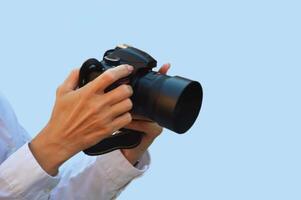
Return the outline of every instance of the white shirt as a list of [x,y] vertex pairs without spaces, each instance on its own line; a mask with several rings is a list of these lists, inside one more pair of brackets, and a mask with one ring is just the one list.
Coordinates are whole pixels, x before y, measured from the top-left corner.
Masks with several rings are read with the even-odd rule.
[[114,151],[101,156],[91,157],[81,153],[76,155],[61,166],[59,174],[55,177],[50,176],[42,169],[33,156],[27,144],[31,139],[27,132],[20,126],[14,113],[11,107],[0,93],[0,200],[42,200],[47,199],[56,200],[60,199],[65,200],[101,200],[114,199],[125,187],[131,180],[142,175],[148,168],[150,161],[149,153],[145,153],[140,160],[138,166],[134,167],[130,164],[119,150]]

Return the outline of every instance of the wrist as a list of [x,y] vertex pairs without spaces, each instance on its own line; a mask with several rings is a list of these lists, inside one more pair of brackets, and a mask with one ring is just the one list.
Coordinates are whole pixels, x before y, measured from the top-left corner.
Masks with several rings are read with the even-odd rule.
[[140,158],[140,154],[138,154],[136,150],[132,149],[120,149],[120,150],[123,155],[128,161],[130,163],[134,166],[135,166],[135,165],[139,159]]
[[63,152],[59,145],[55,142],[50,139],[49,135],[49,131],[47,127],[46,127],[29,143],[29,147],[33,155],[39,164],[43,169],[43,170],[49,174],[49,175],[54,176],[58,174],[59,168],[65,161],[69,159],[69,156],[63,154],[62,152]]
[[140,145],[139,146],[132,149],[121,149],[121,151],[125,158],[134,166],[139,160],[147,150],[150,145],[151,145],[154,140],[155,139],[151,139],[143,138],[143,139]]

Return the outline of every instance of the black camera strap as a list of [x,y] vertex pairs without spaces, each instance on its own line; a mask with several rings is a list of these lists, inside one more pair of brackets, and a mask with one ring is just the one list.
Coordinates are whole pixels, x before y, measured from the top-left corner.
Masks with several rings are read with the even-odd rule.
[[115,134],[105,139],[93,146],[83,151],[88,155],[93,156],[104,154],[119,149],[127,149],[134,148],[140,144],[144,133],[142,132],[132,130],[128,129],[122,129]]

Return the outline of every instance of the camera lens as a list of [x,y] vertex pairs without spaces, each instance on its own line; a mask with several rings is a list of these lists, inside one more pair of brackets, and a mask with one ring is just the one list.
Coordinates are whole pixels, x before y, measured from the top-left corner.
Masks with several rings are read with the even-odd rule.
[[134,86],[133,105],[134,103],[133,113],[145,116],[155,121],[162,126],[178,133],[185,133],[194,123],[199,113],[201,107],[203,94],[201,85],[198,82],[177,76],[173,77],[153,72],[150,72],[145,75],[137,78]]
[[[174,118],[173,119],[173,126],[175,131],[179,133],[183,133],[190,129],[191,127],[194,123],[199,113],[201,107],[202,99],[202,90],[201,86],[198,82],[192,81],[186,81],[186,85],[185,83],[181,88],[181,92],[180,95],[176,101],[177,101],[173,114]],[[179,81],[179,78],[176,79]]]

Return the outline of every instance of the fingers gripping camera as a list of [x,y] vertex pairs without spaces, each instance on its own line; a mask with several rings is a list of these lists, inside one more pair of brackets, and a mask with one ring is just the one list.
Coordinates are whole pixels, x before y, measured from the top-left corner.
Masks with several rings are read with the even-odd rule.
[[[128,64],[134,66],[134,71],[129,76],[119,80],[107,88],[106,87],[105,93],[123,84],[128,84],[132,86],[134,92],[131,98],[133,104],[132,113],[146,117],[156,122],[160,125],[173,131],[180,134],[187,132],[192,127],[198,116],[202,105],[203,93],[201,83],[178,76],[173,77],[155,72],[151,70],[157,66],[157,61],[148,54],[136,48],[126,45],[120,45],[113,49],[106,51],[101,62],[93,58],[86,61],[82,66],[80,70],[79,87],[82,87],[89,82],[93,80],[105,71],[113,67],[123,64]],[[142,133],[137,131],[122,129],[115,134],[101,141],[97,144],[83,151],[89,155],[98,155],[122,148],[135,148],[141,141]]]

